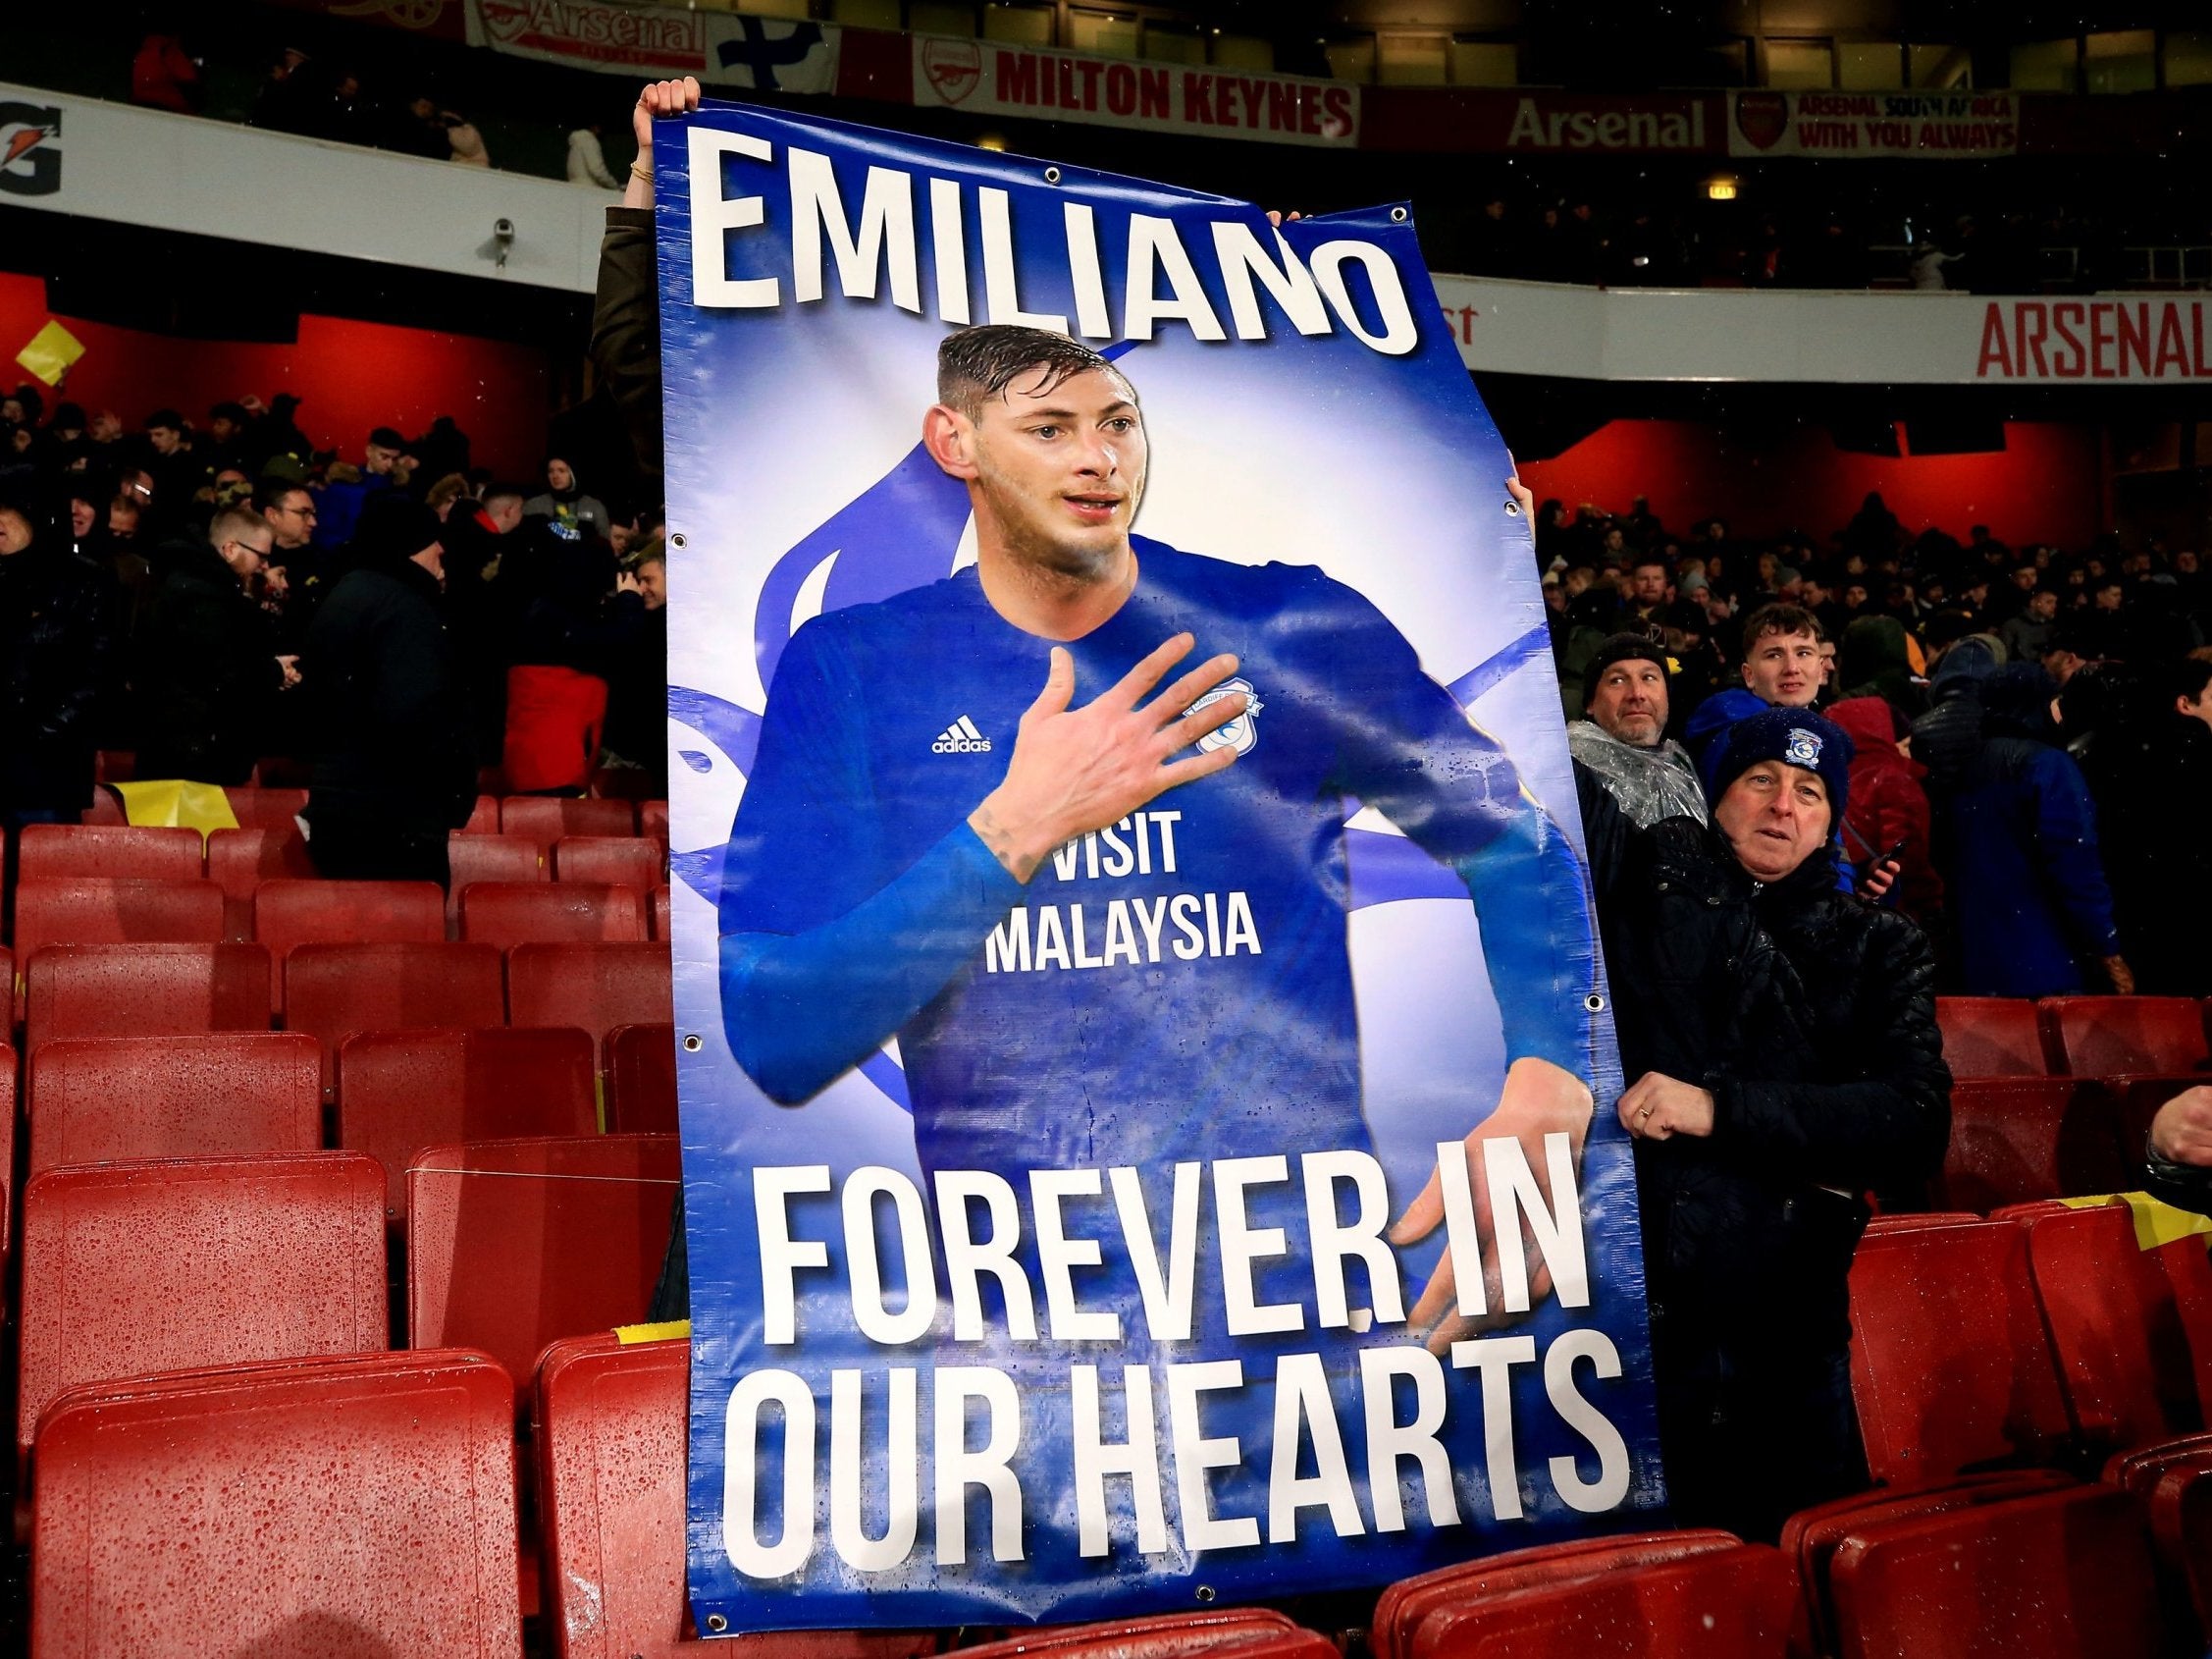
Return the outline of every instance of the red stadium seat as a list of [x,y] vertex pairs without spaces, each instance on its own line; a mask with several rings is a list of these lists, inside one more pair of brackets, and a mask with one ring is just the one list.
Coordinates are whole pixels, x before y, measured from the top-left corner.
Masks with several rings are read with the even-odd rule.
[[616,1026],[606,1034],[606,1117],[609,1131],[640,1133],[676,1133],[678,1126],[675,1034],[672,1023]]
[[260,1032],[184,1037],[115,1038],[45,1043],[31,1057],[27,1090],[30,1176],[54,1167],[126,1159],[234,1156],[319,1150],[321,1143],[321,1083],[317,1044],[304,1034]]
[[553,843],[552,869],[556,883],[590,883],[626,885],[649,891],[665,883],[667,876],[666,848],[661,842],[646,836],[597,836],[569,835]]
[[1781,1551],[1793,1563],[1803,1600],[1803,1625],[1798,1651],[1831,1655],[1837,1651],[1829,1570],[1837,1550],[1861,1528],[1899,1520],[1949,1514],[1968,1508],[2009,1502],[2053,1491],[2080,1489],[2081,1481],[2056,1470],[2012,1470],[1969,1477],[1929,1488],[1901,1491],[1879,1489],[1854,1494],[1796,1513],[1785,1522],[1780,1540]]
[[1936,1008],[1945,1058],[1956,1079],[2046,1075],[2051,1071],[2037,1007],[2032,1001],[2019,998],[1984,997],[1937,997]]
[[120,797],[112,787],[96,786],[92,792],[90,805],[80,814],[80,822],[85,825],[124,826],[129,822]]
[[1986,1218],[1977,1212],[1961,1210],[1941,1210],[1937,1211],[1899,1211],[1876,1214],[1870,1218],[1865,1232],[1865,1237],[1877,1237],[1892,1233],[1929,1228],[1980,1223]]
[[1441,1613],[1525,1590],[1578,1583],[1617,1569],[1668,1562],[1691,1556],[1740,1548],[1740,1539],[1716,1529],[1686,1529],[1576,1540],[1507,1552],[1437,1570],[1390,1585],[1380,1594],[1368,1639],[1375,1659],[1409,1659],[1425,1622]]
[[649,800],[638,803],[639,834],[658,839],[665,848],[669,841],[668,803],[664,800]]
[[193,829],[46,824],[26,826],[19,833],[19,879],[33,880],[81,876],[166,881],[192,881],[204,876],[204,863],[201,832]]
[[256,762],[250,781],[254,787],[264,789],[306,789],[311,781],[312,764],[293,756],[263,756]]
[[26,1031],[29,1049],[56,1039],[142,1036],[179,1036],[227,1031],[266,1031],[269,1027],[267,950],[251,943],[49,945],[28,967]]
[[305,807],[308,793],[305,788],[277,788],[232,787],[224,792],[239,829],[264,829],[284,834],[298,834],[298,820]]
[[598,1133],[593,1044],[588,1033],[571,1029],[498,1029],[364,1032],[347,1039],[338,1051],[339,1144],[377,1156],[387,1173],[387,1219],[404,1224],[407,1165],[418,1151],[431,1145],[530,1136],[585,1137]]
[[500,833],[500,804],[498,795],[478,794],[469,819],[457,833],[467,835]]
[[2202,1008],[2194,998],[2174,996],[2068,996],[2047,998],[2041,1004],[2054,1055],[2065,1070],[2076,1076],[2193,1072],[2205,1066],[2207,1053]]
[[2135,1184],[2121,1152],[2112,1109],[2104,1092],[2079,1078],[2012,1078],[1963,1079],[1953,1087],[1952,1131],[1935,1199],[1946,1205],[1983,1211],[2039,1199],[2110,1193]]
[[445,893],[432,882],[275,881],[264,882],[255,896],[255,938],[270,949],[277,974],[272,1005],[282,1010],[282,979],[286,958],[293,947],[304,943],[445,942]]
[[548,879],[538,842],[526,836],[508,836],[496,833],[471,834],[455,830],[448,838],[449,884],[448,889],[447,916],[448,937],[459,937],[462,895],[468,885],[478,883],[539,883]]
[[2212,1263],[2207,1263],[2202,1240],[2186,1238],[2151,1251],[2139,1248],[2130,1207],[2116,1204],[2034,1215],[2026,1221],[2033,1280],[2079,1439],[2093,1454],[2137,1448],[2204,1429],[2212,1403]]
[[2132,1498],[2106,1487],[2087,1486],[1870,1525],[1841,1543],[1830,1567],[1840,1659],[2153,1659],[2171,1652],[2174,1635],[2161,1617],[2150,1547],[2142,1516]]
[[671,965],[667,945],[652,941],[639,943],[609,942],[518,945],[508,953],[507,972],[509,1021],[517,1026],[575,1025],[592,1032],[598,1040],[617,1025],[672,1022]]
[[35,951],[45,945],[67,943],[216,943],[222,939],[223,912],[221,888],[202,879],[180,881],[77,877],[22,881],[17,889],[14,935],[15,955],[21,974]]
[[39,1414],[56,1395],[81,1384],[180,1368],[347,1353],[384,1347],[387,1329],[382,1173],[373,1159],[348,1151],[245,1158],[155,1160],[49,1170],[26,1183],[24,1199],[24,1287],[18,1424],[19,1451],[27,1454]]
[[1318,1632],[1300,1628],[1283,1614],[1259,1608],[1238,1608],[1025,1631],[1010,1638],[959,1651],[985,1659],[1188,1659],[1197,1655],[1259,1659],[1327,1659],[1336,1646]]
[[77,1391],[57,1401],[40,1427],[30,1652],[43,1659],[184,1659],[187,1656],[466,1656],[470,1659],[520,1659],[511,1383],[483,1356],[448,1351],[189,1373]]
[[653,889],[651,906],[650,929],[652,937],[664,942],[672,941],[672,892],[670,884],[664,882]]
[[136,776],[136,756],[134,751],[102,749],[95,753],[94,781],[101,783],[133,781]]
[[2067,1452],[2071,1421],[2030,1278],[2026,1229],[2010,1223],[1978,1222],[1869,1234],[1858,1250],[1850,1274],[1853,1388],[1870,1473],[1882,1485],[1909,1486],[1946,1479],[1980,1466],[2052,1463]]
[[500,800],[500,832],[531,835],[550,856],[553,844],[565,835],[629,836],[636,833],[637,822],[634,804],[625,800],[510,795]]
[[605,940],[641,941],[647,938],[645,897],[638,887],[577,883],[514,883],[475,882],[461,897],[461,936],[466,941],[490,943],[504,948],[519,944]]
[[360,1032],[496,1027],[503,1024],[500,954],[490,946],[438,942],[434,943],[303,944],[296,947],[285,967],[285,1027],[313,1034],[322,1044],[325,1089],[335,1087],[337,1051],[346,1039]]
[[530,1378],[541,1351],[556,1339],[606,1330],[644,1319],[668,1243],[671,1211],[680,1183],[680,1154],[673,1137],[607,1136],[523,1139],[436,1146],[419,1151],[407,1169],[408,1335],[412,1347],[475,1346],[499,1359],[518,1378]]
[[227,937],[242,940],[253,938],[255,894],[263,882],[276,879],[310,880],[316,876],[304,842],[295,829],[253,829],[218,830],[208,834],[206,851],[208,875],[225,892]]
[[1785,1659],[1796,1590],[1785,1557],[1767,1546],[1739,1545],[1657,1562],[1621,1565],[1567,1584],[1535,1587],[1440,1609],[1420,1626],[1413,1647],[1414,1659],[1550,1659],[1560,1654],[1585,1659],[1638,1659],[1653,1653],[1698,1654],[1703,1659]]
[[9,1172],[9,1178],[0,1182],[0,1260],[4,1260],[7,1254],[8,1226],[11,1221],[9,1199],[11,1190],[16,1127],[16,1086],[18,1058],[14,1047],[0,1039],[0,1151],[6,1154],[8,1161],[0,1169]]

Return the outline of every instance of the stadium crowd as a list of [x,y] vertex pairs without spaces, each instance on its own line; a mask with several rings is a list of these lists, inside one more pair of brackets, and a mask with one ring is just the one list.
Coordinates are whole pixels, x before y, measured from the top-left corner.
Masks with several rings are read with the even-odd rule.
[[1710,767],[1716,734],[1766,706],[1818,708],[1852,739],[1852,809],[1841,828],[1843,860],[1861,874],[1893,857],[1901,874],[1887,900],[1918,920],[1937,942],[1946,990],[2027,996],[2108,990],[2200,995],[2212,990],[2212,967],[2201,948],[2212,886],[2212,850],[2187,829],[2212,809],[2212,591],[2196,551],[2104,535],[2088,548],[2011,547],[1975,525],[1964,543],[1938,526],[1908,528],[1873,494],[1835,534],[1738,538],[1720,517],[1671,532],[1639,497],[1625,513],[1543,502],[1534,523],[1554,650],[1579,757],[1678,753],[1685,768]]

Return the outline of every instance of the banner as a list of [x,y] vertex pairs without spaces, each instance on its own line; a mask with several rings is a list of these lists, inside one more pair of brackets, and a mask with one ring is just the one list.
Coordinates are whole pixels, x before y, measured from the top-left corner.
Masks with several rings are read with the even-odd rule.
[[974,113],[1097,124],[1198,135],[1349,147],[1359,140],[1360,87],[1350,83],[1140,61],[962,38],[914,34],[913,98],[916,105],[956,107]]
[[1509,89],[1388,87],[1369,97],[1361,142],[1365,148],[1431,152],[1657,154],[1723,154],[1727,147],[1725,94],[1711,92],[1586,93]]
[[671,605],[675,978],[693,1327],[689,1537],[693,1604],[702,1631],[1055,1622],[1379,1583],[1483,1552],[1647,1521],[1661,1501],[1630,1145],[1611,1108],[1621,1086],[1529,531],[1502,488],[1509,462],[1455,355],[1403,207],[1271,226],[1245,203],[915,137],[715,105],[658,134]]
[[823,94],[835,89],[839,30],[835,27],[606,0],[467,0],[467,43],[537,61],[644,79],[695,76],[712,83],[756,89]]
[[2014,155],[2019,150],[2020,127],[2016,95],[2009,91],[1801,91],[1747,90],[1731,94],[1730,153],[1737,156],[1784,155],[1827,157],[1975,159]]

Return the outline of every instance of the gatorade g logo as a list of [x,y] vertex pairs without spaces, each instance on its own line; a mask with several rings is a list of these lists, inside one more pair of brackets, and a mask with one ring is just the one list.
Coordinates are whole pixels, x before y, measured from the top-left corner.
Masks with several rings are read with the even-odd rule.
[[24,196],[52,194],[59,189],[62,156],[59,144],[62,109],[8,102],[0,104],[0,191]]

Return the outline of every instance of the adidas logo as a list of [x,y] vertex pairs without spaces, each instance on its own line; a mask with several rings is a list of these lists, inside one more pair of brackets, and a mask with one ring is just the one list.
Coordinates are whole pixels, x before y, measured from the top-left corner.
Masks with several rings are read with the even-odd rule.
[[993,746],[968,716],[963,716],[938,736],[931,746],[931,752],[938,754],[974,753],[989,753]]

